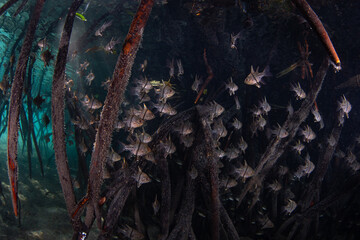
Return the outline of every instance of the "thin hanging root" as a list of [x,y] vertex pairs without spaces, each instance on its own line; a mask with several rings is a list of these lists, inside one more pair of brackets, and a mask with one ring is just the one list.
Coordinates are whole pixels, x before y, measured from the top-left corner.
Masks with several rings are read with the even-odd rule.
[[[76,201],[71,179],[66,152],[64,124],[64,117],[65,73],[66,63],[70,38],[76,11],[78,10],[83,1],[84,0],[74,0],[69,9],[65,22],[59,45],[59,49],[55,65],[52,86],[52,98],[51,100],[53,139],[55,154],[55,160],[60,181],[65,200],[66,205],[69,216],[72,217],[72,214],[76,206]],[[78,218],[73,223],[73,229],[77,232],[80,225]]]
[[31,147],[32,149],[31,135],[29,130],[28,128],[27,137],[27,154],[28,162],[29,172],[29,176],[30,180],[32,178],[32,174],[31,159]]
[[[144,29],[153,6],[155,0],[142,0],[136,13],[124,42],[121,53],[118,58],[115,68],[110,86],[104,104],[95,140],[95,146],[92,154],[89,177],[88,193],[96,215],[98,226],[101,229],[101,216],[99,216],[98,202],[100,197],[100,190],[103,180],[102,173],[109,148],[111,144],[111,137],[114,127],[114,125],[117,120],[119,109],[131,74],[131,70],[143,35]],[[92,217],[93,219],[93,213],[87,211],[86,218],[88,223]]]
[[214,76],[211,68],[209,64],[208,63],[206,55],[206,49],[204,49],[204,53],[203,55],[205,64],[207,71],[208,76],[205,82],[199,92],[197,96],[195,102],[194,100],[195,105],[199,100],[202,94],[207,86]]
[[177,219],[176,224],[172,230],[169,235],[168,240],[183,239],[188,239],[188,236],[190,229],[191,231],[192,219],[195,207],[195,184],[193,178],[192,180],[189,174],[187,174],[186,179],[186,183],[184,191],[184,196],[178,213],[176,214],[178,215]]
[[13,17],[16,17],[22,10],[25,6],[28,1],[29,0],[23,0],[23,1],[16,11],[13,15]]
[[89,199],[87,196],[83,197],[82,201],[81,199],[75,210],[71,215],[72,219],[76,219],[78,216],[80,211],[87,203]]
[[[33,113],[32,109],[31,92],[32,87],[31,82],[32,73],[34,62],[35,64],[35,59],[34,57],[30,57],[29,69],[28,70],[27,81],[25,85],[25,92],[27,96],[27,106],[28,122],[27,141],[27,154],[29,166],[29,177],[32,178],[31,159],[31,152],[32,146],[31,137],[31,133],[30,129],[33,129],[34,125],[33,124]],[[42,166],[41,164],[41,169],[43,169]]]
[[200,178],[205,190],[209,192],[205,194],[210,196],[209,206],[211,214],[210,219],[211,225],[211,229],[209,230],[211,235],[211,239],[216,240],[220,239],[220,214],[219,209],[220,209],[219,186],[218,169],[217,165],[218,159],[215,154],[214,150],[216,149],[216,142],[212,136],[210,124],[206,120],[206,114],[201,112],[201,107],[199,104],[196,108],[199,116],[198,121],[199,126],[202,131],[197,135],[196,139],[202,146],[198,145],[198,146],[194,152],[192,158],[198,160],[194,164],[199,172],[205,172],[206,176]]
[[224,228],[228,235],[229,239],[236,240],[240,240],[240,238],[234,225],[225,208],[224,207],[220,201],[220,208],[219,208],[222,225],[224,226]]
[[[34,128],[32,128],[30,129],[33,141],[35,148],[38,158],[38,159],[40,166],[41,174],[43,178],[44,176],[43,165],[40,151],[35,134]],[[32,118],[31,116],[31,120],[32,122]]]
[[[139,167],[142,168],[144,167],[144,162],[141,158],[138,162],[134,162],[129,167],[124,170],[120,170],[121,174],[116,177],[117,181],[114,181],[109,188],[109,190],[107,193],[106,198],[111,199],[108,207],[107,214],[105,218],[104,225],[102,232],[98,239],[100,240],[105,239],[110,239],[111,235],[116,227],[121,213],[124,206],[130,194],[132,189],[136,186],[136,181],[134,177],[137,172]],[[95,211],[93,210],[89,211],[94,205],[88,205],[87,213],[85,223],[87,226],[93,222],[93,217],[88,219],[88,214]]]
[[217,164],[218,160],[215,156],[214,150],[215,148],[215,143],[212,139],[211,132],[211,128],[209,124],[204,120],[202,120],[201,123],[205,138],[204,139],[205,143],[208,162],[207,165],[209,177],[210,186],[211,194],[211,214],[212,212],[211,221],[212,226],[211,231],[211,236],[213,240],[217,240],[220,239],[219,232],[220,222],[219,205],[220,207],[219,190],[219,181],[218,174],[219,176]]
[[329,54],[331,59],[335,65],[335,67],[337,71],[341,70],[341,64],[340,60],[332,43],[322,23],[316,14],[312,9],[306,0],[292,0],[292,1],[296,6],[303,14],[304,16],[312,27],[315,30],[319,37],[321,41],[327,50]]
[[0,9],[0,16],[9,8],[19,0],[10,0],[4,4]]
[[169,231],[170,223],[169,219],[170,219],[171,196],[171,186],[169,170],[167,159],[164,156],[164,152],[160,151],[160,155],[155,158],[158,160],[158,166],[160,170],[161,168],[161,200],[162,198],[160,210],[161,226],[161,237],[158,238],[160,239],[166,239],[168,235]]
[[9,108],[8,127],[8,152],[7,156],[8,162],[8,173],[10,182],[11,190],[12,202],[15,216],[18,216],[18,200],[18,174],[17,151],[18,139],[19,117],[22,95],[24,83],[24,78],[27,66],[28,59],[30,55],[31,48],[34,37],[35,32],[40,16],[45,0],[38,0],[31,18],[26,34],[20,53],[12,85],[11,92]]

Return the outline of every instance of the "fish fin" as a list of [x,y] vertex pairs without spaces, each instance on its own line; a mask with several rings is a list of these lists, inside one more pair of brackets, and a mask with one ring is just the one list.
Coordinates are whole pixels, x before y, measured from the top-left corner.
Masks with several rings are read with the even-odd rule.
[[126,147],[127,146],[123,143],[119,142],[118,150],[120,154],[121,153],[127,150]]
[[268,65],[264,68],[263,73],[263,75],[266,77],[271,77],[272,75],[272,73],[270,71],[270,66]]
[[266,83],[262,78],[259,82],[259,85],[263,84],[261,85],[266,85]]

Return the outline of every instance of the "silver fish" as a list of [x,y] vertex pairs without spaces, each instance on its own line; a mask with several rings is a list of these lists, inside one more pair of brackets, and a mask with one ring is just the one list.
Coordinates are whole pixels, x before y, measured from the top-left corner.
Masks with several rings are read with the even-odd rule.
[[259,109],[260,107],[267,116],[268,112],[270,112],[271,108],[271,107],[267,101],[266,97],[264,97],[263,102],[262,100],[259,104]]
[[276,126],[275,129],[271,130],[271,133],[277,137],[281,139],[284,138],[286,138],[288,136],[288,132],[285,130],[287,129],[285,129],[278,124],[277,128]]
[[148,62],[146,58],[142,64],[140,64],[140,66],[139,70],[141,70],[141,72],[145,72]]
[[256,117],[254,118],[261,116],[263,113],[263,111],[260,107],[256,106],[252,109],[251,110],[251,111],[253,115],[253,117]]
[[356,171],[360,170],[360,163],[356,161],[350,164],[349,165],[349,166],[353,172],[358,172]]
[[276,180],[273,182],[274,183],[268,184],[268,188],[273,192],[277,192],[281,190],[282,188],[281,184]]
[[137,135],[136,136],[139,141],[143,143],[148,143],[152,141],[152,139],[151,135],[150,135],[147,133],[143,131],[141,134]]
[[261,114],[256,121],[257,128],[261,131],[265,129],[264,128],[267,123],[267,122],[263,116]]
[[235,93],[238,89],[238,87],[233,81],[231,76],[230,79],[230,80],[225,86],[226,89],[229,89],[229,94],[230,96],[235,95]]
[[245,84],[250,85],[254,85],[259,88],[261,87],[261,84],[263,84],[262,78],[265,77],[269,77],[273,75],[270,72],[270,67],[268,66],[267,65],[263,71],[264,72],[258,72],[259,68],[258,66],[255,72],[252,65],[251,67],[251,71],[249,75],[246,78],[244,82]]
[[283,209],[286,214],[289,215],[295,210],[297,206],[296,202],[290,199],[287,200],[287,205],[284,206]]
[[172,61],[168,61],[168,64],[167,64],[169,68],[169,73],[170,79],[174,77],[174,59],[170,60]]
[[182,122],[179,126],[175,126],[174,129],[174,131],[178,132],[181,135],[187,135],[192,133],[193,131],[192,123],[189,121],[184,121],[186,122]]
[[301,87],[299,82],[296,84],[291,84],[291,88],[290,89],[295,92],[295,95],[298,100],[301,100],[305,98],[306,97],[306,93],[304,91]]
[[172,116],[177,114],[177,111],[173,108],[167,103],[161,103],[157,104],[154,104],[154,106],[158,111],[160,114],[160,115],[164,114]]
[[286,108],[289,115],[290,117],[294,112],[294,110],[292,106],[291,102],[289,102]]
[[104,82],[101,83],[101,86],[104,87],[105,91],[106,89],[107,91],[110,86],[111,82],[111,78],[107,78]]
[[239,100],[237,96],[234,96],[235,106],[236,104],[236,110],[240,110],[241,106]]
[[144,156],[151,152],[151,150],[149,146],[145,143],[139,142],[139,141],[128,145],[124,144],[123,143],[124,149],[125,151],[129,151],[135,156]]
[[193,134],[189,134],[187,135],[181,135],[180,138],[180,142],[183,143],[186,148],[188,148],[192,146],[194,140],[194,136]]
[[315,139],[316,137],[316,135],[311,128],[307,125],[302,129],[300,130],[300,134],[304,137],[304,141],[307,142],[309,142]]
[[238,145],[239,149],[241,150],[244,155],[246,150],[248,146],[248,145],[244,139],[243,138],[242,136],[240,139],[240,141]]
[[104,48],[105,51],[109,53],[114,51],[115,44],[116,46],[119,42],[120,44],[120,38],[119,38],[116,40],[112,37],[110,41]]
[[155,116],[150,109],[149,110],[145,104],[142,105],[144,106],[139,108],[141,109],[132,109],[129,111],[133,112],[131,113],[143,119],[149,121],[147,120],[151,120],[155,118]]
[[154,156],[153,152],[149,152],[149,153],[144,156],[144,157],[146,160],[151,162],[156,165],[157,163]]
[[296,145],[292,147],[293,149],[293,150],[297,151],[298,154],[302,154],[301,153],[305,146],[302,144],[300,140],[298,140],[296,144],[294,144]]
[[121,121],[117,121],[114,126],[115,130],[117,130],[117,131],[125,127],[125,123]]
[[348,119],[349,117],[349,115],[348,115],[352,108],[351,104],[350,103],[346,98],[344,95],[343,95],[341,99],[342,100],[338,102],[338,108],[341,112],[345,114]]
[[141,127],[145,122],[145,120],[135,115],[131,115],[127,117],[126,117],[123,122],[124,122],[125,126],[130,129],[133,129]]
[[200,107],[199,110],[200,110],[202,115],[208,116],[208,122],[211,123],[213,122],[214,118],[218,117],[225,111],[224,107],[223,107],[219,104],[214,101],[209,104],[207,104],[202,106],[198,106]]
[[81,65],[80,63],[80,70],[87,70],[88,65],[89,67],[89,62],[88,61],[84,61]]
[[165,153],[165,157],[166,157],[174,153],[175,153],[176,149],[176,147],[172,141],[171,140],[170,135],[168,139],[167,137],[164,141],[160,141],[160,146],[164,149]]
[[153,203],[152,204],[153,209],[154,213],[154,215],[157,215],[158,211],[159,213],[160,208],[160,204],[157,198],[157,193],[155,196],[155,199]]
[[236,179],[232,178],[227,178],[223,180],[220,183],[221,186],[226,188],[224,189],[226,190],[233,187],[237,186],[238,183],[237,183]]
[[320,114],[317,108],[314,106],[311,110],[312,115],[313,113],[314,118],[314,122],[320,122],[322,119]]
[[111,148],[109,156],[109,158],[112,162],[116,162],[121,160],[121,156]]
[[91,71],[86,77],[88,87],[89,86],[90,86],[95,77],[94,73]]
[[171,84],[167,82],[162,82],[159,89],[156,91],[159,96],[159,100],[164,103],[166,102],[168,98],[172,97],[175,93],[175,92],[171,86]]
[[236,44],[236,40],[240,38],[241,34],[241,32],[237,33],[236,35],[232,34],[231,35],[230,48],[235,49],[237,49]]
[[241,129],[242,127],[242,122],[240,122],[235,116],[232,123],[232,126],[237,130]]
[[214,120],[216,121],[214,122],[212,131],[215,137],[214,138],[218,140],[221,138],[225,137],[227,134],[227,130],[223,124],[223,123],[221,119],[216,119],[218,120]]
[[237,176],[240,177],[244,180],[253,176],[254,176],[255,172],[247,163],[246,160],[244,165],[239,167],[240,168],[235,168],[235,172],[239,175]]
[[112,19],[111,21],[103,23],[103,25],[99,28],[96,30],[95,35],[96,36],[102,36],[103,32],[109,27],[112,25],[113,21]]
[[178,71],[177,76],[180,76],[184,74],[184,71],[183,66],[181,60],[182,59],[179,59],[175,62],[177,62]]
[[138,167],[138,171],[137,173],[134,177],[137,183],[137,188],[140,188],[141,185],[147,183],[151,182],[151,181],[150,177],[139,168]]
[[86,94],[84,98],[82,101],[82,103],[87,109],[92,110],[96,110],[102,107],[102,103],[93,97],[90,99]]
[[45,49],[47,45],[46,36],[44,39],[40,40],[37,44],[41,51],[43,51],[44,47]]
[[202,82],[202,78],[201,78],[197,75],[195,75],[195,78],[193,83],[191,87],[192,90],[198,93],[199,89],[200,86]]
[[214,150],[215,154],[218,158],[222,158],[226,156],[226,153],[221,149],[218,148]]
[[85,130],[89,129],[89,125],[90,126],[88,122],[82,118],[78,119],[71,119],[71,122],[75,125],[79,127],[80,129]]
[[145,77],[143,78],[133,80],[135,81],[133,82],[137,85],[139,93],[141,91],[143,91],[147,93],[153,88],[153,87],[149,80]]
[[302,171],[309,176],[313,171],[315,168],[315,167],[314,163],[310,161],[310,157],[308,153],[305,159],[305,165],[302,166]]
[[[238,148],[230,147],[231,148],[227,148],[225,154],[226,157],[230,160],[234,159],[238,157],[240,153],[240,150]],[[222,153],[220,152],[216,153],[219,155],[219,153]]]

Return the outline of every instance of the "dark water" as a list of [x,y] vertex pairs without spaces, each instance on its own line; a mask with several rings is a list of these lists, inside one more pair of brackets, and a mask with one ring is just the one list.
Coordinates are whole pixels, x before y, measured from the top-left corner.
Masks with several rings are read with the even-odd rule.
[[[308,1],[323,23],[341,61],[341,71],[337,72],[323,60],[329,56],[315,31],[290,1],[180,0],[156,1],[146,25],[140,47],[137,53],[112,136],[108,157],[100,159],[105,163],[102,175],[95,178],[105,178],[101,190],[98,216],[102,223],[87,222],[86,211],[81,212],[81,224],[74,227],[65,203],[55,161],[52,127],[51,101],[54,66],[62,30],[71,1],[45,1],[29,57],[35,59],[33,66],[28,62],[24,81],[31,80],[31,85],[25,85],[21,101],[18,146],[20,217],[14,217],[7,167],[7,127],[12,83],[23,42],[36,1],[29,0],[17,16],[13,16],[23,1],[15,4],[0,16],[0,73],[2,77],[0,96],[1,121],[0,164],[1,199],[0,216],[0,239],[81,239],[87,234],[89,239],[355,239],[360,236],[359,175],[359,121],[360,49],[360,1]],[[140,1],[106,1],[86,0],[79,8],[74,22],[66,65],[65,137],[69,170],[77,203],[88,197],[88,178],[95,138],[100,122],[107,120],[100,114],[107,95],[107,89],[131,23]],[[259,87],[245,84],[246,77],[255,78],[257,73],[251,72],[252,66],[261,72],[268,66],[272,76],[264,76]],[[305,96],[296,96],[292,88],[300,84]],[[208,78],[210,81],[195,105],[198,92]],[[44,67],[44,54],[48,50],[53,57]],[[112,22],[100,35],[95,33],[103,24]],[[265,98],[271,108],[269,112],[260,107]],[[193,85],[196,76],[203,80],[196,90]],[[316,99],[312,97],[323,77],[322,85]],[[321,122],[315,120],[312,111],[321,113]],[[152,136],[152,141],[144,142],[145,132]],[[32,111],[33,128],[29,127],[29,115]],[[231,82],[235,83],[234,94],[230,94]],[[44,173],[42,177],[39,159],[41,157]],[[156,115],[147,121],[144,114]],[[295,113],[287,112],[290,103]],[[112,40],[117,43],[110,48],[108,44]],[[239,33],[238,38],[232,42],[232,37]],[[241,126],[234,124],[235,119],[241,122]],[[85,201],[85,209],[92,205]],[[296,151],[296,145],[304,148]],[[339,85],[349,81],[347,86]]]

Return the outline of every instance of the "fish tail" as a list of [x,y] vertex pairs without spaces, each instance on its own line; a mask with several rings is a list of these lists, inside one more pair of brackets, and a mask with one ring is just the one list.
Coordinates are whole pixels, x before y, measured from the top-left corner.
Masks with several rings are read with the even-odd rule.
[[128,150],[127,145],[126,145],[123,143],[119,142],[119,147],[118,145],[119,153],[121,153]]
[[270,71],[270,67],[268,64],[263,71],[263,75],[266,77],[271,77],[272,75],[272,73]]

